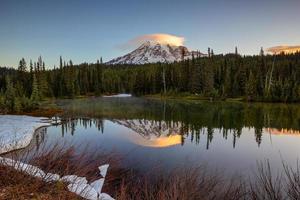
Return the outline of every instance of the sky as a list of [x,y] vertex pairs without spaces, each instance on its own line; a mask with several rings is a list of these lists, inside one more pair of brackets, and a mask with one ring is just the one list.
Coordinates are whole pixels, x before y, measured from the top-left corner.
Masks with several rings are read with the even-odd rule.
[[94,62],[101,57],[106,61],[124,54],[134,49],[134,45],[125,45],[135,39],[151,34],[170,34],[184,39],[184,45],[191,49],[206,52],[208,47],[212,48],[215,53],[226,53],[234,51],[236,45],[240,53],[250,55],[259,53],[261,47],[267,48],[275,46],[290,45],[300,45],[300,0],[254,0],[250,1],[240,0],[129,0],[55,0],[48,1],[32,0],[0,0],[0,66],[7,66],[16,67],[23,56],[29,63],[29,59],[36,60],[41,55],[47,66],[51,68],[59,63],[59,56],[66,60],[72,59],[73,63]]

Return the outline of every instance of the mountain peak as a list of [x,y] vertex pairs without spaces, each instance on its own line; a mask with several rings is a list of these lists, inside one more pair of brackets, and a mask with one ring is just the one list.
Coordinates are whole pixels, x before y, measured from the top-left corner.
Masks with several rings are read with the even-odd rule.
[[[182,54],[184,51],[184,59],[186,59],[191,58],[193,53],[196,53],[191,51],[190,51],[184,46],[176,46],[168,44],[162,44],[156,41],[155,41],[150,40],[145,42],[136,49],[129,53],[123,56],[114,59],[106,63],[107,64],[115,65],[118,64],[138,64],[155,63],[159,62],[164,63],[171,63],[177,61],[181,61],[182,59]],[[201,56],[205,55],[200,53],[200,57]]]
[[166,46],[175,47],[179,47],[179,46],[163,43],[159,41],[151,40],[149,40],[145,42],[141,45],[139,46],[159,46],[157,45],[162,46]]

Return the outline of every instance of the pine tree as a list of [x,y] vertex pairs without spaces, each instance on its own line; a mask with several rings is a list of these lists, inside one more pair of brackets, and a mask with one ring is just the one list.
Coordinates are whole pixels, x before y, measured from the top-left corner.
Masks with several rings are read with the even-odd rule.
[[223,97],[232,97],[233,95],[233,73],[234,75],[233,64],[234,66],[233,62],[231,62],[232,60],[225,58],[225,62],[224,64],[225,66],[224,71],[225,75],[224,73],[225,78],[223,86],[224,88],[223,93]]
[[264,52],[263,47],[261,47],[260,54],[260,56],[264,56]]
[[192,73],[191,86],[191,90],[193,94],[197,94],[201,93],[202,89],[201,79],[202,75],[201,67],[199,63],[197,62],[195,63],[194,72]]
[[4,113],[5,111],[6,106],[5,105],[5,101],[4,96],[1,91],[0,96],[0,112]]
[[19,63],[18,71],[21,72],[26,72],[26,62],[24,58],[22,58]]
[[30,99],[34,105],[37,105],[41,98],[40,95],[38,83],[37,79],[35,74],[33,74],[33,80],[32,89],[32,93]]
[[72,59],[71,61],[70,59],[69,64],[67,71],[67,75],[66,82],[67,93],[69,96],[70,97],[74,97],[75,95],[75,82],[74,84],[75,75],[73,65]]
[[62,69],[63,65],[62,56],[60,56],[60,61],[59,68]]
[[[271,69],[269,70],[268,71],[266,75],[265,81],[264,94],[264,98],[269,99],[271,95],[271,89],[273,80],[272,80],[274,68],[276,56],[274,56],[274,58]],[[265,54],[261,53],[262,56]]]
[[33,71],[33,64],[31,58],[30,60],[30,73],[34,72]]
[[247,98],[248,101],[252,101],[254,100],[256,96],[256,92],[257,84],[256,78],[252,72],[251,70],[249,76],[249,77],[246,83],[245,90],[247,91],[245,91]]
[[61,97],[62,96],[64,95],[64,88],[63,90],[64,82],[64,75],[63,77],[64,73],[63,64],[62,56],[60,56],[59,63],[59,71],[57,75],[57,80],[58,78],[57,83],[57,96]]
[[212,48],[211,50],[211,57],[215,56],[214,55],[214,52]]
[[100,63],[100,62],[101,61],[97,60],[95,71],[93,74],[94,78],[94,85],[95,89],[93,90],[95,90],[95,94],[98,95],[101,93],[100,81],[102,74],[100,74],[100,69],[101,71],[100,66],[101,68]]
[[[38,57],[37,66],[37,71],[40,72],[41,71],[43,67],[43,63],[42,58],[41,56]],[[37,76],[37,78],[38,78],[38,77]]]
[[48,88],[48,83],[46,75],[46,72],[45,71],[41,71],[39,75],[38,85],[39,87],[40,94],[40,98],[43,99],[46,97],[51,97],[52,95],[52,93],[49,87]]
[[12,83],[11,82],[10,78],[7,75],[6,78],[6,90],[4,96],[4,101],[5,105],[8,109],[9,111],[13,111],[14,109],[14,103],[16,95],[15,94],[15,89]]
[[26,62],[24,58],[22,58],[19,63],[18,70],[18,75],[16,85],[15,84],[17,94],[20,96],[21,96],[25,93],[26,94],[28,90],[25,89],[29,89],[24,87],[28,84],[28,82],[27,84],[28,80],[26,76],[26,72],[27,68],[26,66]]
[[37,64],[37,70],[35,75],[38,83],[39,91],[39,97],[41,100],[46,97],[50,97],[52,96],[52,92],[50,87],[48,85],[47,76],[45,67],[45,63],[43,61],[41,56],[39,56]]
[[213,66],[206,63],[203,66],[203,72],[202,81],[204,95],[205,94],[210,96],[214,91],[214,77]]
[[21,101],[19,97],[15,97],[14,100],[13,111],[19,113],[22,109]]

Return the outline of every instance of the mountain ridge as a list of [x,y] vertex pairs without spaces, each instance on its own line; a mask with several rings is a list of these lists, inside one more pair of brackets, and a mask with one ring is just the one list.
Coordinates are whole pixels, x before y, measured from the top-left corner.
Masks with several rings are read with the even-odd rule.
[[160,44],[159,42],[151,41],[146,41],[146,42],[139,46],[138,48],[123,56],[118,57],[107,62],[106,64],[110,65],[125,64],[137,64],[158,63],[158,62],[165,63],[172,63],[176,61],[181,61],[184,59],[191,59],[193,55],[196,57],[200,56],[204,56],[206,55],[202,53],[197,51],[190,51],[184,46],[176,46],[168,44]]

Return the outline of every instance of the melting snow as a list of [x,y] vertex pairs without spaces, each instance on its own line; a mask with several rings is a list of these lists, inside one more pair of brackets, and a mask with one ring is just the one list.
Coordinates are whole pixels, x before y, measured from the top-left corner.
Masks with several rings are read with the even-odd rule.
[[110,165],[106,164],[99,167],[99,169],[100,173],[103,178],[106,177],[107,171],[109,166]]
[[[41,169],[35,166],[10,159],[8,158],[0,157],[0,164],[12,167],[17,170],[38,178],[40,178],[47,182],[62,181],[68,183],[68,187],[69,191],[73,192],[82,197],[86,199],[93,200],[114,200],[111,196],[105,193],[101,193],[105,178],[109,165],[107,164],[99,166],[99,170],[102,177],[90,184],[85,177],[79,177],[75,175],[69,175],[61,177],[57,174],[50,173],[46,173]],[[28,146],[33,137],[35,130],[41,127],[48,126],[59,123],[57,120],[40,117],[23,116],[11,115],[0,115],[0,154],[19,149]]]
[[[105,193],[101,193],[105,178],[105,177],[99,179],[89,184],[85,177],[81,177],[74,175],[68,175],[61,177],[57,174],[50,173],[46,173],[41,169],[35,166],[10,159],[8,158],[0,157],[0,164],[6,166],[12,167],[17,170],[23,172],[27,174],[41,179],[47,182],[60,181],[66,182],[68,185],[68,190],[75,193],[80,196],[86,199],[93,200],[115,200],[111,196]],[[101,175],[105,172],[100,170],[107,170],[109,165],[107,164],[99,167]]]

